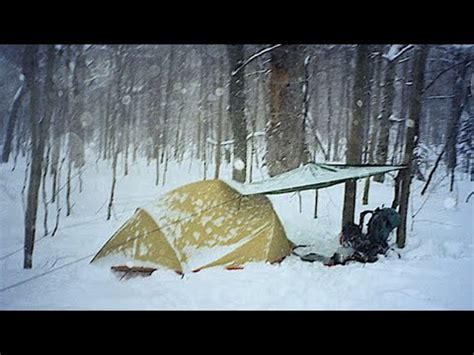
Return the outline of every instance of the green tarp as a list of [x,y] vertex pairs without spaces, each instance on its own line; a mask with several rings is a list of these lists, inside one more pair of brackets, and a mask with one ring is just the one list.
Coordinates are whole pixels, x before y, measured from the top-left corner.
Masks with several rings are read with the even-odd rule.
[[237,189],[244,195],[267,194],[277,194],[329,187],[338,184],[351,180],[357,179],[403,169],[406,167],[400,166],[364,165],[355,166],[332,164],[322,164],[310,163],[301,167],[266,180],[261,181],[248,184],[240,184],[233,181],[228,183]]

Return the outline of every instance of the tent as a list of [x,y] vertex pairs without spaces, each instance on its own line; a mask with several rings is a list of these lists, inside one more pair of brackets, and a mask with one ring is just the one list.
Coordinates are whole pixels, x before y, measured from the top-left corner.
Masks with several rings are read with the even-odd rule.
[[287,238],[283,227],[268,198],[263,195],[244,196],[221,180],[207,180],[188,184],[171,191],[154,203],[137,209],[135,213],[106,243],[93,259],[94,263],[105,262],[113,265],[130,264],[170,269],[179,273],[183,273],[221,265],[228,269],[241,268],[245,263],[257,261],[278,262],[291,253],[293,245]]
[[404,169],[404,166],[366,165],[360,165],[324,164],[308,163],[308,164],[290,171],[265,180],[248,184],[242,184],[232,181],[227,182],[245,196],[261,194],[277,194],[314,189],[324,188],[345,182],[349,180],[354,180],[393,171]]

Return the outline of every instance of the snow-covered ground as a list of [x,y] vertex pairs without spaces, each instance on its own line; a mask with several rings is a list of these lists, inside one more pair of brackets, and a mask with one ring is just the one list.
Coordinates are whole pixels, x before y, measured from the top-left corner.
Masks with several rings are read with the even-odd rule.
[[[433,181],[427,195],[420,197],[422,183],[414,182],[410,214],[416,213],[415,220],[409,219],[407,245],[401,252],[401,260],[394,252],[374,264],[353,264],[328,268],[318,263],[304,263],[295,256],[288,257],[280,265],[250,264],[242,270],[228,271],[221,268],[213,268],[181,277],[172,272],[159,270],[150,277],[120,280],[106,267],[88,264],[92,257],[119,226],[132,215],[136,207],[146,204],[170,189],[202,178],[202,167],[196,163],[170,164],[165,186],[155,186],[155,167],[141,160],[131,164],[129,176],[119,173],[113,218],[106,222],[108,196],[110,192],[111,170],[107,163],[87,165],[83,175],[83,192],[79,193],[78,178],[74,179],[72,200],[74,204],[72,216],[61,218],[58,234],[36,241],[34,253],[34,269],[22,270],[23,218],[22,191],[25,164],[21,161],[12,173],[12,164],[0,164],[0,289],[49,271],[48,274],[0,292],[0,309],[305,309],[473,309],[473,211],[474,197],[467,204],[464,199],[474,188],[474,184],[465,178],[456,184],[456,191],[450,193],[442,171]],[[302,210],[300,214],[298,194],[283,194],[270,197],[290,239],[297,244],[310,244],[303,252],[313,251],[329,255],[336,250],[342,210],[343,184],[319,191],[319,218],[313,219],[314,191],[301,192]],[[358,183],[357,214],[364,209],[391,203],[393,195],[392,178],[387,178],[385,184],[371,183],[369,206],[361,206],[363,180]],[[41,205],[38,221],[38,240],[43,234],[43,209]],[[52,229],[56,213],[55,206],[50,206],[50,229]],[[229,178],[230,167],[224,167],[223,178]],[[53,270],[81,258],[85,259],[60,269]],[[63,209],[66,202],[61,194]],[[214,171],[210,165],[208,176]],[[14,255],[4,257],[17,250]]]

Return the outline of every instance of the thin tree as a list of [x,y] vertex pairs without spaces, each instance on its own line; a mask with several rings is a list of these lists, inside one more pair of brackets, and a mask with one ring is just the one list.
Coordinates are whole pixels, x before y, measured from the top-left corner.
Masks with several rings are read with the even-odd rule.
[[24,255],[24,268],[28,269],[32,268],[34,242],[35,240],[39,190],[42,177],[43,159],[45,144],[47,137],[52,109],[52,78],[54,67],[55,54],[54,46],[51,45],[47,46],[47,56],[45,86],[44,92],[45,96],[45,109],[44,116],[40,117],[39,105],[40,103],[39,70],[38,45],[27,45],[25,52],[25,59],[27,62],[26,78],[29,89],[31,93],[30,98],[31,147],[32,160],[31,165],[25,215],[25,232]]
[[[13,99],[9,114],[9,117],[5,134],[4,146],[3,147],[2,162],[8,162],[12,147],[12,142],[17,119],[19,110],[24,96],[27,91],[26,88],[26,84],[24,78],[24,74],[22,74],[22,81]],[[22,72],[24,72],[26,63],[24,61],[23,65]]]
[[[218,110],[216,126],[216,139],[215,162],[215,168],[214,179],[218,179],[220,174],[220,170],[222,154],[221,150],[222,142],[222,130],[223,112],[222,107],[223,103],[222,92],[217,93],[219,98],[218,101]],[[221,57],[219,67],[220,74],[219,75],[219,86],[217,90],[223,90],[223,74],[224,68],[223,61],[223,57]]]
[[247,159],[247,125],[245,115],[245,83],[244,70],[239,70],[235,72],[236,68],[243,64],[244,56],[244,45],[228,45],[226,47],[229,60],[230,81],[229,86],[229,117],[231,122],[234,141],[233,150],[234,162],[240,162],[234,165],[232,173],[232,178],[239,182],[245,182],[247,169],[246,165]]
[[[467,84],[466,76],[467,72],[468,64],[463,64],[459,73],[458,71],[454,77],[453,90],[454,93],[452,101],[450,120],[449,119],[446,146],[446,151],[447,167],[450,174],[450,191],[453,191],[455,173],[455,169],[457,164],[457,145],[459,129],[459,124],[466,100]],[[457,54],[458,62],[461,62],[462,55]]]
[[419,127],[422,105],[421,99],[422,97],[425,74],[425,70],[429,47],[426,45],[419,45],[415,50],[415,55],[413,79],[413,88],[411,94],[411,98],[409,106],[409,118],[407,121],[407,128],[405,136],[405,147],[403,163],[407,168],[399,172],[400,190],[399,200],[400,202],[399,210],[401,222],[397,230],[397,247],[404,248],[406,241],[406,227],[410,187],[412,176],[412,162],[414,154],[414,150],[417,145],[419,134]]
[[[379,129],[378,140],[376,148],[376,162],[382,165],[386,163],[388,155],[389,138],[390,130],[390,117],[392,114],[393,105],[395,90],[394,81],[396,72],[395,67],[396,61],[392,59],[387,59],[385,70],[385,80],[383,92],[383,100],[381,114],[381,119],[379,125]],[[384,182],[384,174],[374,176],[374,181],[380,182]]]
[[[347,146],[346,159],[346,164],[361,164],[362,150],[363,147],[360,143],[360,138],[363,134],[364,121],[365,117],[364,111],[366,108],[366,97],[365,93],[368,77],[368,45],[357,45],[356,52],[356,58],[355,77],[353,89],[353,99],[352,108],[353,112],[350,133]],[[356,190],[356,181],[352,180],[345,183],[344,202],[342,221],[342,226],[354,221]]]

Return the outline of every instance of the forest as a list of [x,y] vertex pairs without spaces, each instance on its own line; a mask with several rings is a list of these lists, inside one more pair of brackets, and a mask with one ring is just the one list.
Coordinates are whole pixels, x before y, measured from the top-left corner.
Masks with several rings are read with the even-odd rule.
[[[108,167],[102,173],[107,179],[106,200],[97,217],[105,221],[113,219],[118,186],[135,164],[142,164],[153,177],[155,188],[167,187],[180,174],[186,175],[194,166],[197,180],[228,178],[241,183],[250,183],[287,172],[310,162],[356,165],[390,165],[407,167],[396,175],[381,174],[358,183],[351,181],[344,183],[342,224],[354,221],[357,204],[367,205],[374,187],[383,183],[396,192],[384,203],[400,211],[401,221],[396,237],[397,248],[403,249],[410,240],[410,200],[415,193],[418,199],[431,193],[436,175],[448,193],[455,191],[459,182],[474,181],[473,132],[474,123],[473,100],[473,45],[385,44],[252,44],[175,44],[131,45],[93,44],[38,45],[0,45],[0,147],[2,175],[21,170],[21,199],[24,215],[18,217],[23,229],[23,269],[33,268],[35,245],[39,239],[55,237],[67,219],[83,210],[79,198],[90,185],[86,172],[99,165]],[[315,189],[313,196],[314,210],[307,212],[317,219],[318,193]],[[468,203],[471,193],[457,197],[460,203]],[[414,182],[421,187],[413,193]]]

